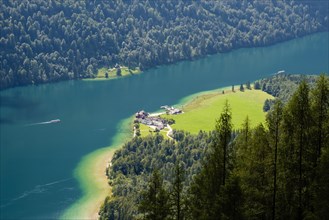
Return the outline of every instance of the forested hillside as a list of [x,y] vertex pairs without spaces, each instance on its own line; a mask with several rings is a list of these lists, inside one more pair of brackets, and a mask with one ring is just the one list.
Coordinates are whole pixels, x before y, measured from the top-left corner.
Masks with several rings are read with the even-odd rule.
[[[306,81],[311,88],[315,85],[316,80],[318,76],[316,75],[293,74],[279,73],[262,79],[254,82],[254,88],[259,89],[275,97],[286,104],[292,95],[297,89],[299,84],[304,80]],[[266,113],[273,106],[275,102],[274,100],[266,99],[264,105],[263,109]]]
[[228,51],[232,49],[241,47],[262,46],[320,31],[328,30],[328,1],[242,1],[238,0],[222,1],[141,1],[137,0],[123,1],[95,0],[91,1],[55,0],[50,1],[40,0],[2,0],[0,6],[0,58],[0,89],[16,86],[88,77],[93,77],[98,67],[113,65],[117,63],[132,67],[148,68],[160,64],[164,64],[186,59],[192,59],[208,54]]
[[108,172],[114,194],[107,198],[100,212],[101,219],[328,219],[329,195],[328,178],[329,180],[329,76],[321,75],[311,89],[304,79],[285,105],[278,100],[267,116],[266,124],[260,124],[254,128],[250,128],[250,119],[245,119],[242,130],[232,131],[232,115],[228,102],[220,114],[213,132],[201,132],[196,136],[177,131],[174,135],[175,141],[164,140],[162,136],[156,135],[143,138],[136,137],[118,150],[112,160],[112,166]]
[[299,84],[304,80],[312,87],[315,85],[316,79],[319,77],[316,75],[292,74],[280,73],[282,74],[276,74],[270,77],[255,81],[258,83],[258,88],[274,96],[275,97],[279,98],[282,102],[286,103],[297,89]]
[[178,161],[184,164],[184,169],[187,176],[184,183],[185,189],[191,181],[194,174],[200,171],[201,167],[200,159],[203,157],[205,150],[211,142],[211,134],[203,132],[193,136],[180,131],[174,131],[174,138],[180,141],[176,143],[172,140],[166,139],[161,135],[150,136],[143,138],[137,137],[124,145],[122,149],[118,150],[115,154],[112,161],[112,167],[108,170],[108,174],[114,197],[108,198],[101,212],[102,219],[132,219],[133,216],[137,218],[142,216],[138,209],[138,205],[141,201],[141,193],[147,188],[148,180],[155,169],[160,168],[165,181],[164,186],[169,187],[174,180],[175,168]]

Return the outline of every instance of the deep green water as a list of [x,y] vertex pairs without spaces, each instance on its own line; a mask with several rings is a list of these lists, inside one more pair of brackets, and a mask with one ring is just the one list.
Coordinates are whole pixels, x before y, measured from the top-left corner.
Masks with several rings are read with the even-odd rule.
[[[174,104],[184,97],[201,91],[214,89],[219,87],[242,83],[270,75],[280,70],[284,70],[289,73],[297,73],[318,74],[322,72],[328,72],[328,33],[321,33],[264,48],[257,48],[241,49],[228,53],[211,56],[195,61],[188,61],[152,69],[140,75],[111,81],[86,82],[82,81],[73,81],[37,86],[22,87],[7,90],[0,92],[1,102],[0,108],[1,188],[1,219],[17,218],[30,219],[41,219],[58,218],[62,213],[66,209],[82,196],[77,181],[73,178],[73,171],[83,156],[99,148],[110,145],[112,140],[118,132],[117,126],[120,121],[130,116],[138,110],[157,111],[161,105]],[[48,121],[53,119],[60,119],[61,123],[45,124],[33,124]]]

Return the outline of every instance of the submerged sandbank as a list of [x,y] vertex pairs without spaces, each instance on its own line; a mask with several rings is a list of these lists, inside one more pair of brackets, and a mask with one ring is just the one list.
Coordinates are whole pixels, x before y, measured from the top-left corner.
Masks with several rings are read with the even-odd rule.
[[[111,189],[108,183],[108,179],[105,172],[107,166],[116,150],[122,146],[124,142],[130,139],[132,135],[131,123],[133,122],[133,118],[131,117],[122,121],[117,128],[118,132],[114,137],[111,146],[105,147],[97,150],[83,157],[74,172],[74,176],[78,181],[83,194],[81,198],[73,204],[65,211],[61,217],[61,219],[98,219],[98,212],[106,197],[111,194]],[[191,101],[196,97],[208,93],[213,93],[222,89],[219,89],[197,93],[186,97],[180,100],[177,105],[184,105]]]
[[[78,180],[83,193],[83,196],[75,203],[65,211],[61,218],[62,219],[98,219],[98,213],[107,195],[110,195],[111,191],[105,171],[115,151],[121,147],[125,141],[129,140],[132,136],[132,127],[133,117],[129,117],[121,122],[118,127],[118,132],[113,139],[111,146],[105,147],[97,150],[83,157],[74,172],[74,176]],[[207,91],[199,92],[183,98],[179,100],[175,106],[180,106],[182,107],[187,105],[194,100],[202,96],[216,93],[217,94],[224,90],[226,91],[232,88],[229,86]]]
[[118,127],[118,132],[113,139],[111,146],[105,147],[97,150],[83,157],[74,172],[74,177],[78,180],[83,196],[66,210],[65,210],[60,219],[98,219],[98,213],[102,204],[111,191],[106,174],[106,168],[112,158],[115,151],[122,146],[122,144],[132,136],[131,125],[131,117],[121,122]]

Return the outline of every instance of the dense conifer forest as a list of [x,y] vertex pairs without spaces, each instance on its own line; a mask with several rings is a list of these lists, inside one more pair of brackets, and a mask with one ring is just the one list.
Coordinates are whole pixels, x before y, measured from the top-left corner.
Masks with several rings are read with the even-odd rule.
[[246,47],[263,46],[317,32],[328,30],[328,1],[271,1],[253,0],[208,1],[204,0],[194,1],[141,1],[137,0],[123,1],[94,0],[90,1],[54,0],[49,1],[39,0],[2,0],[0,6],[0,90],[15,86],[89,77],[93,77],[98,68],[113,66],[117,63],[132,67],[139,67],[143,70],[161,64],[165,64],[231,50],[235,48]]
[[199,135],[193,135],[180,131],[174,131],[174,140],[169,140],[157,134],[143,138],[137,137],[133,139],[116,152],[113,158],[111,167],[108,172],[113,194],[107,198],[100,212],[101,219],[328,219],[329,195],[329,78],[325,75],[318,76],[311,87],[305,79],[299,81],[297,88],[285,103],[278,99],[267,115],[266,123],[250,128],[250,118],[245,119],[240,130],[233,131],[231,119],[235,116],[231,114],[229,103],[226,104],[223,110],[219,109],[218,118],[214,131],[208,133],[200,131]]
[[[275,97],[279,99],[286,104],[292,95],[297,89],[299,84],[304,80],[308,83],[310,87],[314,87],[318,75],[309,75],[293,74],[279,73],[281,74],[276,74],[272,76],[261,79],[254,82],[254,89],[260,89]],[[264,104],[263,110],[266,112],[274,105],[275,101],[267,99]]]
[[316,80],[318,77],[318,75],[310,75],[294,74],[290,74],[282,73],[280,74],[276,74],[270,77],[267,77],[256,81],[255,84],[257,83],[257,89],[261,89],[261,90],[266,92],[278,98],[283,102],[286,103],[297,89],[300,83],[304,80],[312,87],[315,85]]

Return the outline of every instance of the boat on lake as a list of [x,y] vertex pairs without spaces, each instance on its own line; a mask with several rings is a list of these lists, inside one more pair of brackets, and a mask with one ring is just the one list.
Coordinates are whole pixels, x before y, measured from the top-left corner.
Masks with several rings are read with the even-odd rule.
[[61,121],[60,119],[53,119],[55,120],[51,120],[47,123],[57,123]]

